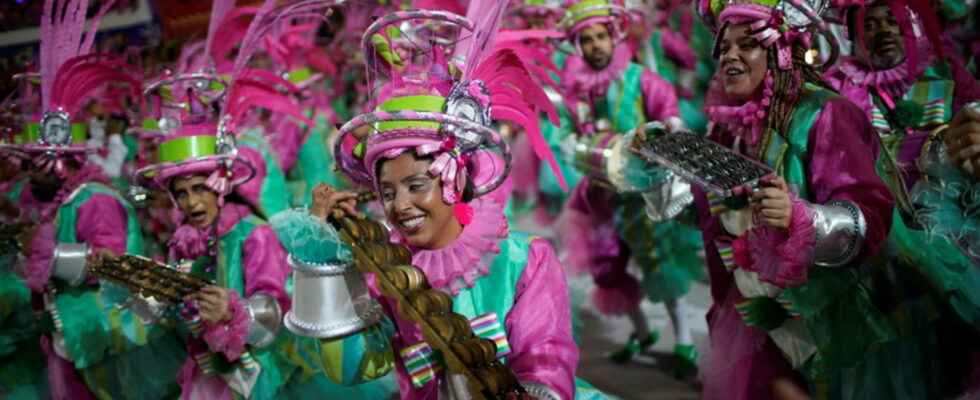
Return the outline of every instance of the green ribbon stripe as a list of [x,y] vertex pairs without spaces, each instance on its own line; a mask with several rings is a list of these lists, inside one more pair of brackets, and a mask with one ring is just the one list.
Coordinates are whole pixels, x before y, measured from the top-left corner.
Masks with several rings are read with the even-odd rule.
[[[423,112],[442,112],[446,102],[445,98],[438,96],[432,96],[420,95],[418,96],[410,96],[398,97],[387,100],[379,106],[379,109],[386,112],[392,112],[408,110]],[[401,120],[399,121],[387,121],[378,123],[378,130],[382,132],[400,129],[425,129],[438,130],[441,124],[437,122],[421,121]]]
[[[20,135],[15,136],[15,144],[29,144],[38,142],[40,139],[40,123],[26,123]],[[87,124],[83,123],[71,123],[71,131],[72,143],[81,143],[87,141]]]
[[601,16],[607,16],[611,14],[609,8],[589,9],[593,7],[609,7],[609,1],[605,0],[583,0],[571,6],[569,10],[572,16],[572,20],[576,23],[590,17]]
[[160,162],[176,162],[183,161],[188,159],[216,155],[216,147],[217,137],[212,135],[197,135],[181,137],[161,143],[158,150],[158,157]]

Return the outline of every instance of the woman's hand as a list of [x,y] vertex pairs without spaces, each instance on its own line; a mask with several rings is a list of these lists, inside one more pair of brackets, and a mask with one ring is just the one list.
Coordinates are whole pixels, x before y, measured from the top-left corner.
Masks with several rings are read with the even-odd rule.
[[974,102],[962,108],[953,118],[945,135],[944,139],[950,160],[958,167],[975,178],[980,178],[980,103]]
[[202,320],[211,323],[221,323],[230,321],[232,317],[230,312],[229,301],[230,297],[228,289],[212,285],[204,288],[199,292],[188,296],[188,298],[196,301]]
[[321,184],[313,189],[313,203],[310,209],[311,213],[319,218],[324,219],[331,215],[334,209],[338,208],[345,213],[352,216],[359,215],[359,213],[356,209],[357,203],[357,193],[346,191],[336,191],[331,187],[325,184]]
[[788,186],[784,179],[780,177],[777,177],[762,181],[763,187],[752,193],[753,210],[757,219],[770,226],[786,229],[788,230],[792,216],[792,203],[790,199]]
[[109,249],[93,249],[86,257],[86,264],[91,265],[98,264],[110,259],[117,258],[117,255]]

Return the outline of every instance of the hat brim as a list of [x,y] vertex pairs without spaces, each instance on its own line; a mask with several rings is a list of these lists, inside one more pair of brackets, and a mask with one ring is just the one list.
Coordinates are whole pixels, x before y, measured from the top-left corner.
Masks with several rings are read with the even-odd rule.
[[156,190],[169,191],[169,183],[174,177],[201,174],[209,174],[221,167],[224,162],[231,160],[233,165],[231,182],[232,188],[237,187],[251,180],[257,173],[256,167],[246,159],[238,155],[222,155],[205,157],[197,159],[170,163],[163,163],[146,166],[136,171],[133,176],[136,185]]
[[[448,136],[440,130],[449,125],[479,134],[483,139],[483,145],[470,151],[472,164],[468,166],[474,190],[473,197],[479,197],[492,191],[503,183],[510,171],[511,161],[510,149],[506,141],[494,130],[468,120],[440,113],[403,110],[394,112],[377,111],[357,116],[340,128],[340,133],[334,148],[334,155],[340,170],[353,182],[377,190],[374,172],[374,165],[379,159],[376,155],[384,153],[392,149],[415,147],[420,145],[441,143]],[[378,123],[397,121],[436,122],[440,125],[440,129],[422,128],[402,128],[372,134],[365,142],[365,154],[361,157],[355,156],[355,150],[361,142],[354,135],[354,131],[361,127]],[[480,165],[483,161],[492,159],[499,161],[491,165]]]
[[48,154],[56,156],[72,156],[83,155],[95,152],[95,149],[82,145],[57,146],[36,144],[0,144],[0,149],[15,154],[19,153],[27,158],[42,154]]

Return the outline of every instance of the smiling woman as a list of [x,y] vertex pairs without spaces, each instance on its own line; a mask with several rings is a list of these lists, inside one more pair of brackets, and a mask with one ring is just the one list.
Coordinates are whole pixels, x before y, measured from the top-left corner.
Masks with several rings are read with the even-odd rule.
[[406,243],[414,247],[428,249],[441,249],[456,239],[462,231],[462,224],[454,214],[454,206],[446,203],[442,197],[442,183],[430,175],[428,171],[433,158],[419,158],[412,152],[407,152],[393,159],[381,162],[379,177],[382,204],[389,221],[405,239]]
[[[509,229],[499,194],[508,190],[504,183],[510,171],[510,149],[491,125],[492,120],[507,120],[524,129],[526,134],[543,142],[536,116],[554,110],[512,49],[496,49],[464,38],[493,38],[507,2],[492,0],[473,0],[466,19],[443,12],[413,11],[393,14],[379,20],[365,33],[368,58],[401,45],[418,54],[458,54],[454,57],[418,57],[407,60],[380,57],[368,63],[369,73],[380,78],[376,111],[356,117],[343,126],[334,150],[341,170],[353,181],[376,191],[390,228],[390,241],[408,246],[412,264],[424,273],[431,289],[445,293],[452,301],[452,311],[473,321],[491,321],[500,327],[480,332],[497,336],[496,358],[504,359],[528,393],[539,399],[597,398],[597,391],[574,379],[579,355],[571,334],[571,311],[563,269],[548,241]],[[394,352],[401,399],[443,398],[446,393],[470,390],[443,371],[420,377],[416,351],[427,341],[419,327],[401,317],[396,305],[384,297],[376,297],[387,317],[357,333],[340,336],[330,332],[322,334],[320,358],[325,375],[344,385],[377,378],[393,366],[380,362],[382,355]],[[354,193],[338,191],[323,184],[314,190],[314,202],[304,220],[342,213],[357,213]],[[391,36],[392,30],[431,25],[405,22],[449,21],[458,26],[462,40],[396,41],[397,37],[410,37],[424,33],[410,29]],[[294,307],[332,309],[351,300],[351,294],[335,291],[319,304],[308,298],[294,298]],[[324,326],[342,324],[350,318],[319,322]],[[433,47],[424,51],[411,47],[419,42]],[[548,160],[551,156],[545,147],[538,156]],[[294,266],[301,257],[293,251]],[[304,237],[296,242],[314,242]]]
[[[858,265],[875,252],[888,231],[892,199],[873,168],[878,148],[869,123],[857,106],[828,89],[815,69],[804,60],[813,33],[826,25],[817,16],[800,16],[819,7],[819,2],[721,3],[704,0],[699,9],[709,24],[717,23],[716,57],[720,64],[707,100],[711,139],[773,168],[776,175],[762,180],[758,187],[748,188],[739,199],[720,199],[697,190],[696,197],[715,302],[708,316],[712,351],[704,367],[704,399],[768,399],[792,386],[820,390],[809,393],[818,398],[902,398],[913,390],[886,388],[877,384],[897,381],[886,368],[875,367],[899,350],[883,313],[871,303],[868,291],[858,289],[869,276]],[[853,383],[843,377],[862,376],[861,382]]]

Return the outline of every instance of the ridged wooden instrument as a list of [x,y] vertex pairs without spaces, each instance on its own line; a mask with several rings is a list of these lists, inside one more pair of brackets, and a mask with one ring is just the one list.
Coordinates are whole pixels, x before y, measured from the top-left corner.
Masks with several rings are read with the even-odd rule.
[[407,248],[389,242],[387,231],[381,224],[366,218],[348,216],[335,212],[330,219],[337,228],[341,237],[352,249],[355,263],[360,272],[374,274],[382,294],[392,302],[403,317],[416,324],[421,329],[425,342],[434,350],[440,352],[444,366],[447,371],[465,376],[468,382],[469,392],[475,399],[531,399],[511,369],[496,359],[497,348],[495,342],[475,336],[467,318],[452,311],[452,297],[441,291],[431,288],[423,271],[411,264],[412,255]]
[[147,298],[151,297],[158,301],[173,304],[178,304],[183,301],[186,296],[198,292],[206,286],[214,284],[207,280],[192,274],[183,272],[147,258],[133,255],[125,255],[116,257],[103,257],[97,262],[89,264],[87,268],[89,274],[120,285],[126,288],[131,292]]

